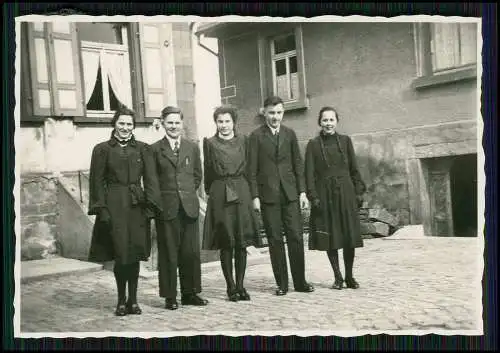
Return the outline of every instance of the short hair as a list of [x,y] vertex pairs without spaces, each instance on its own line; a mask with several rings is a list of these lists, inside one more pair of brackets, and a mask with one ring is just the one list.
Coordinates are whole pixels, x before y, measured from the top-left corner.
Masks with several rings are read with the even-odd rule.
[[219,115],[228,113],[231,117],[234,125],[235,124],[236,124],[238,116],[235,108],[231,106],[227,105],[223,105],[216,108],[213,114],[213,119],[215,123]]
[[170,114],[180,114],[181,120],[183,120],[183,115],[182,111],[179,107],[171,106],[166,106],[161,112],[161,120],[163,120]]
[[111,121],[111,126],[114,128],[117,121],[122,115],[128,115],[132,117],[133,123],[134,128],[135,128],[136,122],[136,115],[135,111],[134,111],[123,104],[119,104],[118,108],[117,108]]
[[263,104],[264,109],[265,108],[269,106],[275,106],[279,104],[284,104],[283,100],[278,96],[271,96],[267,98],[266,99]]
[[334,107],[329,106],[325,106],[321,108],[318,115],[318,120],[317,122],[320,126],[323,113],[327,111],[331,111],[335,113],[337,121],[338,122],[340,121],[340,117],[337,111]]

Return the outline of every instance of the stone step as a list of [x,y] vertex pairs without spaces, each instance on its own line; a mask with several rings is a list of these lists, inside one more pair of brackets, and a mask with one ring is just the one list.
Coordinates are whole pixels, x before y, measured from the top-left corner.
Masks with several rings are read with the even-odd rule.
[[60,257],[54,257],[40,260],[24,261],[21,262],[21,283],[25,283],[63,276],[77,274],[92,272],[103,270],[103,265],[72,259]]
[[375,222],[369,223],[361,222],[361,233],[364,235],[386,236],[390,235],[389,234],[389,225],[385,223],[381,222]]

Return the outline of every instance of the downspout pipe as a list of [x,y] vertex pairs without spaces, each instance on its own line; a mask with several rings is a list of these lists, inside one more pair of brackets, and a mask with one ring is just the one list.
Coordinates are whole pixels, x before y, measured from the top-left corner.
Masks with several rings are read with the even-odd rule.
[[[212,54],[217,57],[219,57],[219,54],[203,44],[201,41],[201,34],[199,33],[193,32],[197,38],[197,43],[198,45],[206,50]],[[192,29],[195,24],[194,22],[190,24],[190,30],[192,30]]]

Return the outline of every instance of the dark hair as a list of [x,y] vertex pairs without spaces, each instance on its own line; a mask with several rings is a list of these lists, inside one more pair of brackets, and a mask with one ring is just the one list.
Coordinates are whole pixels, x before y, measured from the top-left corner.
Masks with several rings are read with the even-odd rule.
[[284,104],[282,99],[278,96],[271,96],[267,98],[266,99],[263,104],[264,109],[265,108],[269,106],[275,106],[279,104]]
[[172,106],[168,106],[164,108],[161,113],[161,119],[163,120],[170,114],[180,114],[181,120],[183,120],[183,114],[180,108]]
[[116,110],[114,115],[111,121],[111,126],[114,128],[117,121],[122,115],[129,115],[132,117],[133,123],[134,128],[135,128],[136,122],[136,118],[135,113],[134,111],[123,104],[119,104],[118,109]]
[[233,124],[236,124],[238,118],[236,109],[231,106],[227,105],[223,105],[216,108],[213,114],[213,119],[215,123],[219,115],[229,113],[231,116]]
[[319,112],[317,124],[320,125],[323,113],[327,111],[331,111],[335,113],[337,120],[338,123],[340,121],[340,117],[336,109],[330,106],[323,106]]

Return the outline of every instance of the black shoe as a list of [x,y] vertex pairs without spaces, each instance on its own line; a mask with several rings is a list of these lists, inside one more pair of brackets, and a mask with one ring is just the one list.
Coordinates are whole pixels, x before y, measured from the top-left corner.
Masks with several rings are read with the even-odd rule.
[[280,288],[276,290],[275,294],[278,296],[283,296],[287,294],[287,290],[285,290]]
[[125,304],[118,304],[115,311],[115,315],[118,316],[123,316],[127,315],[127,308]]
[[182,305],[183,305],[204,306],[208,304],[208,301],[202,298],[195,294],[191,295],[181,297],[181,301]]
[[251,300],[249,295],[247,291],[244,288],[240,290],[238,294],[239,296],[239,300],[243,301],[247,301]]
[[314,287],[310,284],[306,283],[303,287],[298,288],[294,291],[301,292],[307,293],[314,292]]
[[132,304],[128,303],[127,306],[127,313],[130,314],[140,315],[142,314],[142,310],[137,303]]
[[233,289],[234,290],[227,290],[228,300],[233,302],[237,302],[239,299],[239,294],[237,290]]
[[165,308],[169,310],[174,310],[178,309],[178,304],[176,300],[177,299],[166,299],[165,302]]
[[350,279],[345,279],[346,287],[349,288],[354,289],[358,289],[359,287],[359,285],[357,281],[353,278],[348,278]]
[[332,289],[342,290],[341,289],[343,288],[343,284],[344,280],[342,279],[338,280],[335,280],[333,286],[332,284]]

